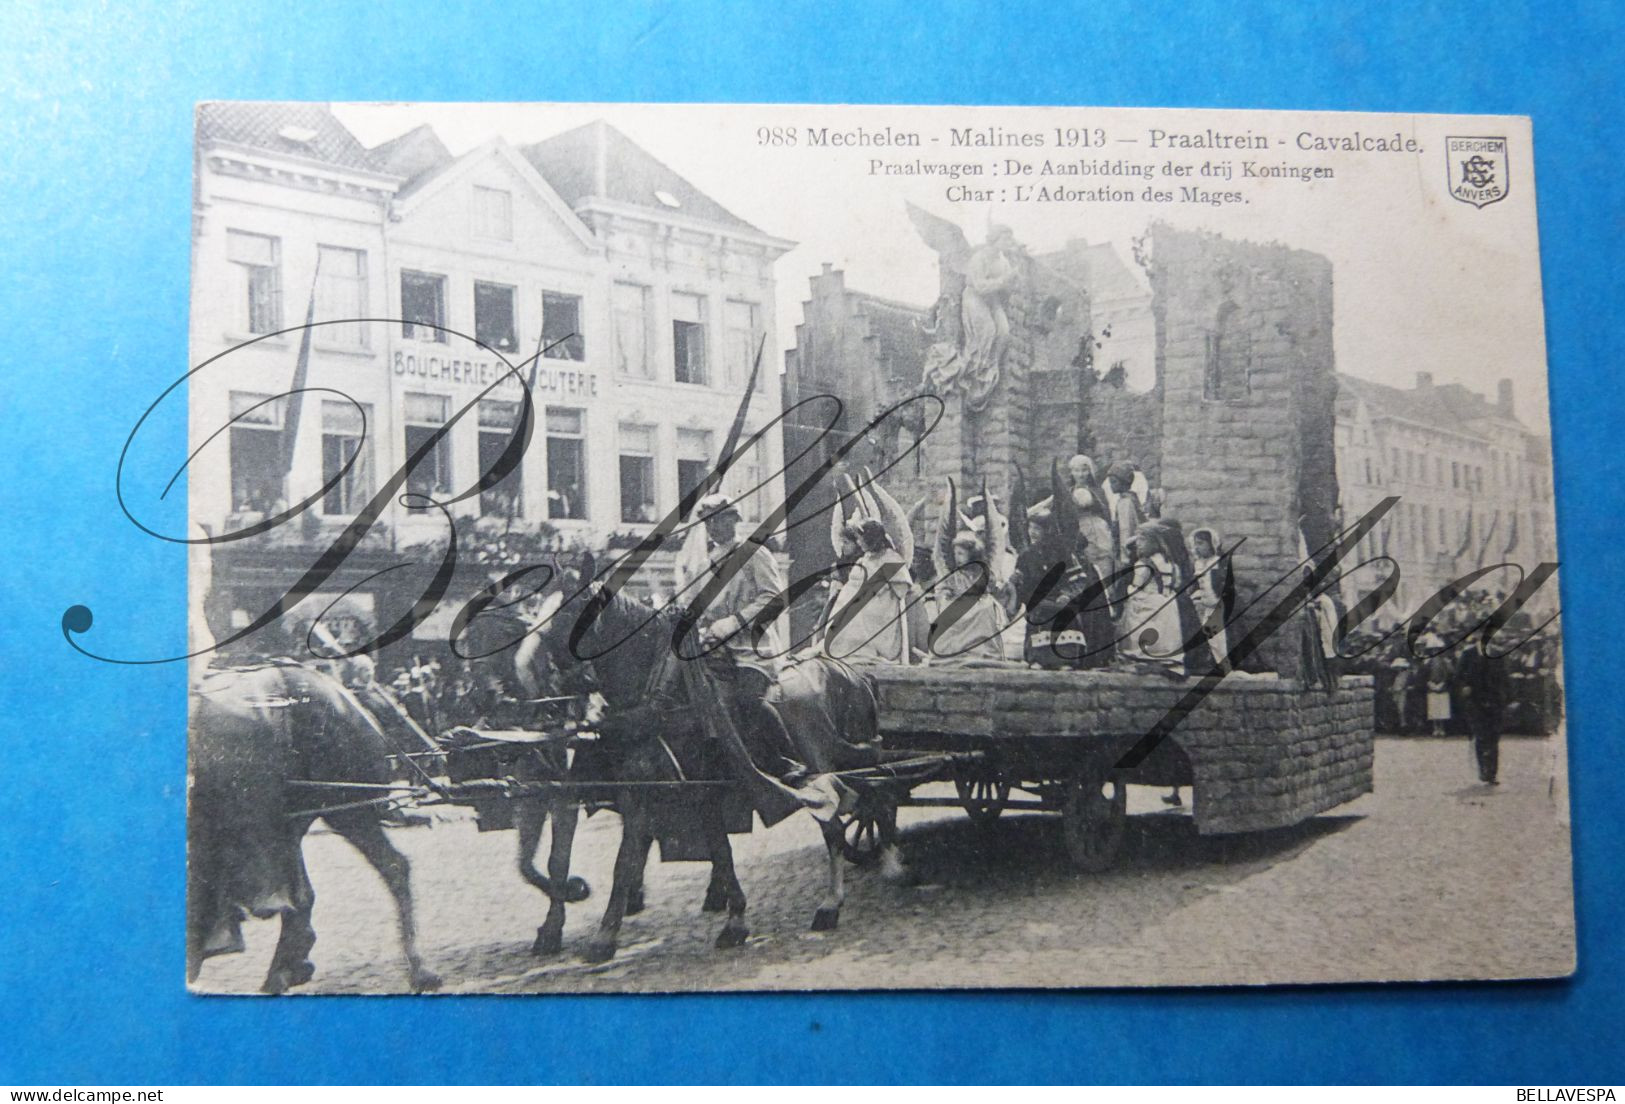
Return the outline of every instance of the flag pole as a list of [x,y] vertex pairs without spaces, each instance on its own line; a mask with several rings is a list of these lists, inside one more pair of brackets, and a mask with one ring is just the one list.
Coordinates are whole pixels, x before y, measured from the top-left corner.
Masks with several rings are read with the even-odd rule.
[[289,390],[290,400],[285,420],[281,480],[284,509],[293,503],[291,481],[299,429],[302,418],[305,390],[307,384],[312,332],[320,265],[320,253],[313,278],[292,384]]

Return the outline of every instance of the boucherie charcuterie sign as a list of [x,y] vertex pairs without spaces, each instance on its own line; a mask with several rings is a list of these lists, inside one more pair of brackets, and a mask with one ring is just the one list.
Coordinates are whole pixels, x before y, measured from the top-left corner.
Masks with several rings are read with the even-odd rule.
[[[392,368],[396,376],[419,381],[427,381],[479,390],[495,387],[492,393],[493,397],[511,397],[521,384],[506,363],[492,359],[459,357],[451,353],[421,353],[397,350],[394,354]],[[536,365],[534,391],[542,396],[577,399],[594,399],[600,395],[598,374],[576,366],[543,359]]]

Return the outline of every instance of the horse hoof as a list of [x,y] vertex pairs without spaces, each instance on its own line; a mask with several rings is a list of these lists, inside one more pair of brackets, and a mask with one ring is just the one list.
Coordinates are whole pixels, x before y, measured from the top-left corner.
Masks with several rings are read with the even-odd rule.
[[571,875],[566,879],[563,895],[566,903],[576,903],[587,900],[591,893],[589,882],[579,876]]
[[641,890],[637,892],[629,895],[625,909],[625,915],[635,915],[645,910],[646,904],[644,893]]
[[838,928],[839,908],[819,908],[815,913],[810,930],[815,932],[824,931],[832,931]]
[[290,984],[295,986],[307,983],[313,978],[315,971],[315,966],[307,960],[300,963],[293,968]]
[[617,950],[616,944],[612,942],[602,942],[594,941],[588,945],[582,956],[583,960],[590,964],[601,964],[609,961],[615,957]]
[[262,985],[261,992],[268,995],[284,995],[290,987],[291,981],[287,969],[279,968],[269,973]]
[[702,904],[702,913],[717,913],[724,912],[727,907],[727,897],[724,891],[716,887],[709,887]]
[[412,973],[411,984],[413,992],[418,993],[429,992],[439,990],[442,984],[442,978],[433,971],[423,968],[419,968]]
[[539,928],[534,942],[531,949],[531,953],[536,956],[550,956],[559,954],[562,950],[562,932],[550,932],[545,928]]
[[742,926],[725,926],[718,935],[715,946],[719,949],[730,949],[742,946],[746,943],[749,935],[749,929]]

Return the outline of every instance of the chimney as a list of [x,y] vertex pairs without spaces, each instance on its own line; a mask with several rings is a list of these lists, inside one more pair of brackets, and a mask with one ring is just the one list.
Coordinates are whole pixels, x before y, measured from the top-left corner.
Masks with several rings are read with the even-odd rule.
[[822,262],[822,274],[826,276],[830,275],[833,267],[831,262]]
[[1515,417],[1515,413],[1512,380],[1504,378],[1498,381],[1497,406],[1498,414],[1510,419]]
[[1416,374],[1416,390],[1430,390],[1434,384],[1433,375],[1431,371],[1418,371]]

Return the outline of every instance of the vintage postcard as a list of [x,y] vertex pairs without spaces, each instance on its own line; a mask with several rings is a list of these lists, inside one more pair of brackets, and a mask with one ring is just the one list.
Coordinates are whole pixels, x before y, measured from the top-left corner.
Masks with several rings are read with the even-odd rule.
[[1527,118],[1082,108],[211,102],[196,110],[190,376],[166,401],[187,403],[191,534],[187,984],[199,993],[460,993],[974,987],[1188,986],[1566,976],[1575,966],[1558,577],[1531,130]]

